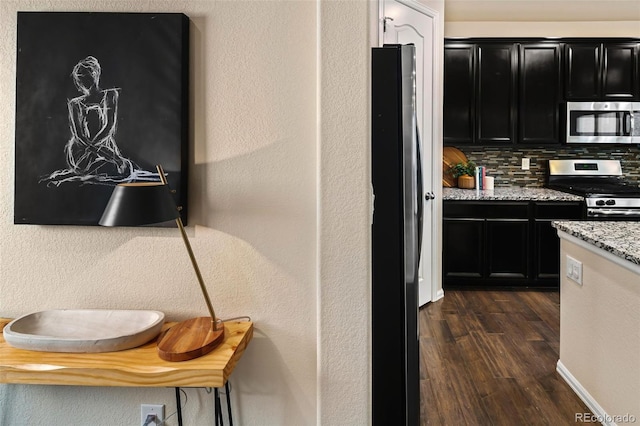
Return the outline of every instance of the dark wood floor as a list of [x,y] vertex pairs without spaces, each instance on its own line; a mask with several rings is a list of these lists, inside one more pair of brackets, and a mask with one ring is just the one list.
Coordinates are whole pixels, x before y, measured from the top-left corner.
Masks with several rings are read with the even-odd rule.
[[575,421],[576,413],[590,413],[588,409],[555,371],[559,355],[559,294],[555,292],[513,291],[457,291],[449,290],[442,300],[426,305],[420,312],[421,378],[421,421],[423,425],[575,425],[584,423]]

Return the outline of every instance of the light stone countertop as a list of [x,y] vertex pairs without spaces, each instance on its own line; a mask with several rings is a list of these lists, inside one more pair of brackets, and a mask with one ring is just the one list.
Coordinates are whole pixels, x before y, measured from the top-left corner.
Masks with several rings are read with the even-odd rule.
[[595,246],[604,250],[614,255],[627,260],[635,264],[640,265],[640,221],[556,221],[552,224],[557,229]]
[[509,187],[497,187],[492,190],[460,189],[461,188],[443,188],[443,200],[470,201],[476,201],[503,200],[508,201],[512,200],[525,201],[583,201],[583,197],[546,188],[534,187],[526,187],[513,186]]

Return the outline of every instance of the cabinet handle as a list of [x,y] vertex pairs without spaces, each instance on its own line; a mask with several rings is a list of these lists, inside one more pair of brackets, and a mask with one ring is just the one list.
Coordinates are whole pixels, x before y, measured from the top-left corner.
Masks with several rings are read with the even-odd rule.
[[425,195],[425,200],[427,200],[427,201],[435,199],[435,194],[432,192],[427,192]]

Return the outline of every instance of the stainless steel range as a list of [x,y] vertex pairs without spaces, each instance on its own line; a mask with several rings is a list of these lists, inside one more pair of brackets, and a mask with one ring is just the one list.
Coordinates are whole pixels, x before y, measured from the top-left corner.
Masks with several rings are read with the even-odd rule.
[[578,195],[585,197],[587,219],[614,220],[640,220],[640,188],[637,183],[633,183],[623,177],[621,165],[618,160],[610,160],[583,159],[579,160],[549,160],[548,187],[554,189]]

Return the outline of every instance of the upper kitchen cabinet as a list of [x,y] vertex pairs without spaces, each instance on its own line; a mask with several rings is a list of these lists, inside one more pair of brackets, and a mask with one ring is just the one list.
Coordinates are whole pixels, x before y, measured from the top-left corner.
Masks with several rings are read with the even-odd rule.
[[554,43],[520,43],[519,47],[518,112],[518,143],[537,145],[557,144],[561,143],[560,120],[561,90],[561,45]]
[[444,67],[446,71],[444,77],[444,107],[443,128],[445,144],[452,145],[465,145],[473,143],[475,136],[475,74],[474,70],[475,58],[475,44],[457,43],[448,45],[444,53]]
[[478,43],[476,50],[477,56],[476,76],[477,80],[476,101],[476,143],[483,145],[495,145],[512,144],[515,140],[516,108],[516,83],[517,73],[516,56],[517,52],[514,45],[510,43],[501,44],[485,43]]
[[631,100],[640,98],[638,75],[638,42],[623,42],[574,41],[565,43],[565,95],[567,100],[585,101],[592,100]]
[[444,75],[444,145],[466,145],[495,146],[519,144],[540,145],[560,143],[559,123],[561,96],[560,80],[561,54],[560,44],[547,42],[527,42],[484,40],[468,40],[464,42],[451,40],[445,41]]

